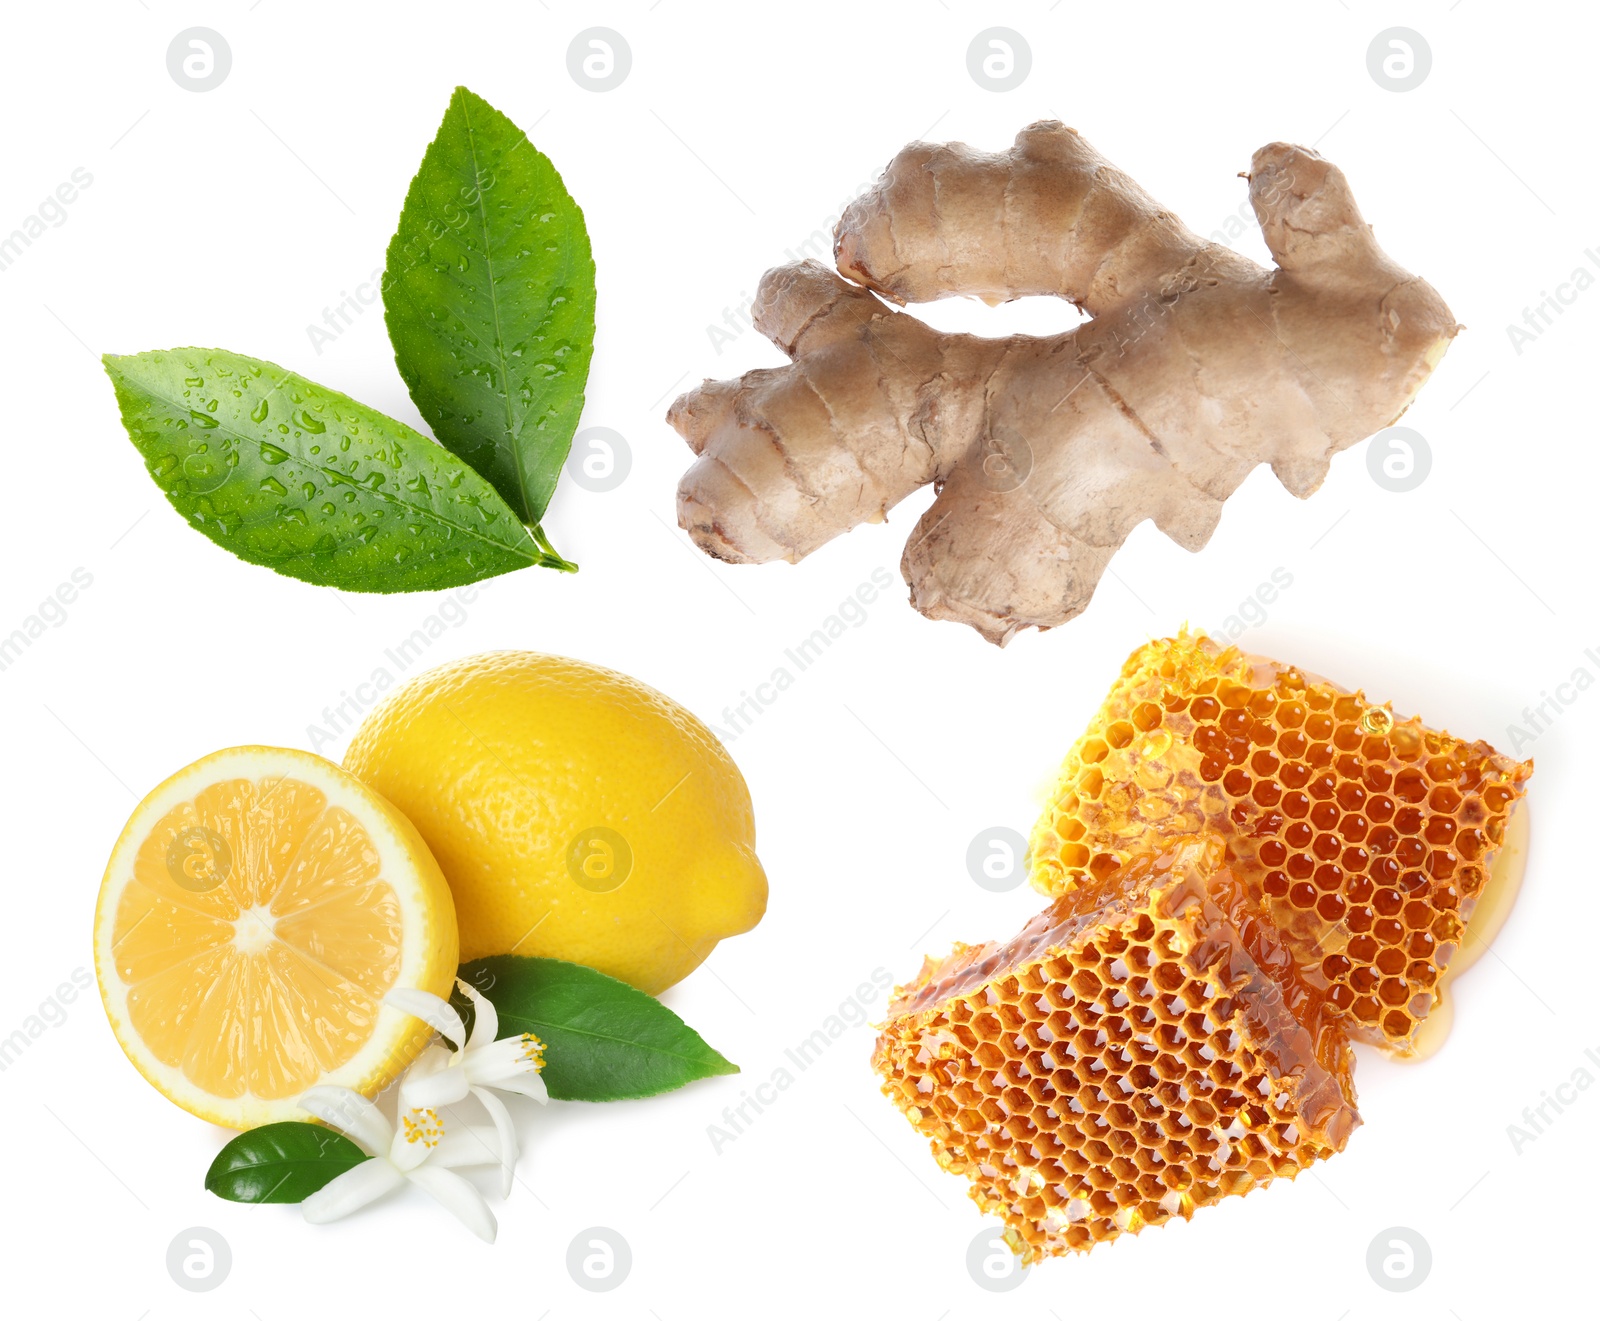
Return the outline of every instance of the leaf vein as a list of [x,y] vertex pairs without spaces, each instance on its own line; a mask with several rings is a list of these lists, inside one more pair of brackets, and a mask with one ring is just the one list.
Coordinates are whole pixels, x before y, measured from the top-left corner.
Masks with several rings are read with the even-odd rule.
[[[331,482],[342,482],[388,503],[414,511],[418,515],[460,532],[469,538],[525,558],[532,564],[538,557],[529,555],[525,546],[500,540],[445,516],[430,506],[413,503],[389,492],[374,489],[302,453],[291,451],[295,459],[304,467],[320,473]],[[164,404],[175,412],[190,413],[188,405],[172,398],[141,380],[138,387],[150,398]],[[261,443],[262,437],[245,432],[214,418],[218,430],[223,431],[238,441]],[[313,383],[295,373],[289,372],[272,392],[295,380],[313,393],[322,393]],[[299,555],[285,557],[285,562],[316,556],[309,551]],[[434,444],[418,434],[414,440],[423,445]],[[272,440],[272,444],[287,449],[288,441]]]

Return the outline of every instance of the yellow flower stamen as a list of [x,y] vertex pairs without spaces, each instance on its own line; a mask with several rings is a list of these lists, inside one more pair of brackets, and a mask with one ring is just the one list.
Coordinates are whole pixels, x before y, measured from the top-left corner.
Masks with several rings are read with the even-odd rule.
[[403,1134],[408,1145],[420,1142],[430,1149],[437,1146],[444,1130],[436,1112],[431,1108],[422,1108],[402,1116],[401,1121]]

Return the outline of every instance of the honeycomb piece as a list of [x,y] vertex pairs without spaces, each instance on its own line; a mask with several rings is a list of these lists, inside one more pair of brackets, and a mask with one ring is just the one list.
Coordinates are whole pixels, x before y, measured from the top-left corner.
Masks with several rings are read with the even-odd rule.
[[1182,634],[1135,651],[1085,735],[1071,750],[1029,846],[1034,887],[1054,895],[1108,876],[1163,836],[1212,831],[1226,839],[1229,863],[1284,934],[1306,981],[1347,1019],[1351,1036],[1401,1055],[1415,1054],[1419,1026],[1439,998],[1439,980],[1455,951],[1533,765],[1394,716],[1391,709],[1294,668],[1219,646],[1202,636]]
[[942,962],[929,959],[913,984],[898,989],[873,1055],[885,1092],[927,1138],[943,1168],[967,1175],[977,1205],[1004,1220],[1006,1241],[1026,1261],[1093,1245],[1253,1188],[1341,1149],[1360,1120],[1355,1107],[1349,1041],[1322,998],[1302,982],[1285,947],[1224,863],[1224,843],[1210,836],[1170,840],[1162,853],[1137,857],[1108,879],[1093,878],[1057,899],[1008,942],[958,947]]

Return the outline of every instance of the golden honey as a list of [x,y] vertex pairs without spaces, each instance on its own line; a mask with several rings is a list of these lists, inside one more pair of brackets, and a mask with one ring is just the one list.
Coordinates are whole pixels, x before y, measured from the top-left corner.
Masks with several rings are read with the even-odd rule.
[[1398,1058],[1408,1062],[1419,1062],[1436,1054],[1443,1046],[1453,1027],[1454,1007],[1446,989],[1483,956],[1508,917],[1519,892],[1525,870],[1529,830],[1527,805],[1524,800],[1513,809],[1506,824],[1503,843],[1494,855],[1486,881],[1466,923],[1459,950],[1438,979],[1436,1003],[1414,1036],[1412,1053]]
[[1482,743],[1461,740],[1298,669],[1217,645],[1203,636],[1182,634],[1135,651],[1085,734],[1070,751],[1030,844],[1030,879],[1044,894],[1058,895],[1108,878],[1163,837],[1209,831],[1224,839],[1229,864],[1293,953],[1301,976],[1345,1022],[1352,1037],[1406,1056],[1417,1053],[1419,1028],[1439,1000],[1443,981],[1532,769]]
[[1325,990],[1307,983],[1282,938],[1228,865],[1221,837],[1174,838],[1104,874],[1087,871],[1009,942],[957,947],[945,960],[928,960],[915,982],[897,990],[873,1057],[886,1093],[926,1137],[942,1167],[965,1175],[980,1209],[1003,1220],[1007,1242],[1025,1260],[1080,1249],[1260,1186],[1342,1149],[1357,1123],[1349,1042]]

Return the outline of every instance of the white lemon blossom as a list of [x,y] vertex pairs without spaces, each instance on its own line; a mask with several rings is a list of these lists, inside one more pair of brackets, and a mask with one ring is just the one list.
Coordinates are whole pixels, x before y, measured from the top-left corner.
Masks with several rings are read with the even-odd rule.
[[402,1106],[438,1109],[458,1102],[470,1094],[479,1100],[495,1124],[502,1174],[503,1195],[509,1195],[520,1147],[509,1112],[496,1092],[511,1092],[545,1103],[549,1094],[540,1073],[544,1063],[542,1042],[531,1032],[497,1041],[499,1015],[491,1002],[468,983],[459,979],[457,985],[474,1005],[474,1024],[469,1037],[457,1011],[446,1001],[420,989],[404,988],[389,992],[385,1002],[427,1022],[455,1045],[454,1052],[434,1044],[418,1058],[401,1084]]
[[500,1163],[496,1131],[483,1126],[462,1126],[446,1131],[433,1108],[403,1108],[398,1127],[392,1127],[375,1103],[350,1088],[324,1085],[310,1089],[299,1098],[300,1107],[350,1137],[372,1158],[339,1175],[301,1203],[305,1220],[318,1225],[344,1217],[409,1181],[423,1188],[486,1242],[494,1242],[497,1225],[483,1197],[471,1183],[453,1171],[456,1167]]

